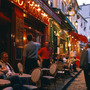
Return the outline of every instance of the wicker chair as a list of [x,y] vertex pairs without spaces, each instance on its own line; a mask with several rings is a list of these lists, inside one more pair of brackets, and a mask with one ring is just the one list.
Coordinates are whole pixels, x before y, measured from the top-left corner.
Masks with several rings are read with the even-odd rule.
[[50,81],[55,81],[54,82],[55,88],[56,90],[56,78],[55,80],[57,66],[54,62],[50,67],[49,71],[49,75],[47,76],[42,76],[42,81],[43,79],[42,83],[46,81],[46,83],[48,79],[49,81],[48,81],[50,85]]
[[[31,81],[32,85],[24,85],[24,87],[28,90],[34,90],[32,89],[36,90],[40,87],[38,87],[38,81],[40,85],[39,79],[40,80],[41,73],[41,69],[40,68],[36,68],[32,71],[31,75],[31,79],[32,83]],[[34,85],[33,86],[33,84],[34,84]]]

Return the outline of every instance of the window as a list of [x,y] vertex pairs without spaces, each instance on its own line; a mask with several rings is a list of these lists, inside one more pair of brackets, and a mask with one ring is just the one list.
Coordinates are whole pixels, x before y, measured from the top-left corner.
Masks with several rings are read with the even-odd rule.
[[89,7],[89,17],[90,15],[90,5]]
[[64,13],[64,5],[62,1],[62,10]]

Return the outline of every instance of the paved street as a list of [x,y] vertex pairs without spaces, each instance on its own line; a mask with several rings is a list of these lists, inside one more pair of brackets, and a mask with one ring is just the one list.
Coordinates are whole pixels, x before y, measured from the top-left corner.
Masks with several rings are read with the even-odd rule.
[[85,82],[83,70],[75,79],[72,83],[71,81],[71,83],[66,90],[87,90]]

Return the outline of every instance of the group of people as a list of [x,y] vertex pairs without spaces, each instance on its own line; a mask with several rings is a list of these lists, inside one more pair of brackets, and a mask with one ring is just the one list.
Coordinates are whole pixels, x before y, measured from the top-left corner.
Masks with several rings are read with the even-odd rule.
[[[49,43],[47,42],[45,42],[45,46],[43,48],[39,48],[41,47],[40,43],[33,42],[32,39],[33,38],[32,35],[27,35],[27,37],[28,43],[24,46],[23,57],[23,65],[25,68],[25,73],[30,74],[34,68],[35,68],[39,67],[37,62],[37,58],[39,57],[41,62],[42,62],[42,66],[45,67],[49,67],[50,63],[50,59],[52,54],[52,48],[49,47]],[[14,90],[25,90],[25,86],[24,88],[21,78],[19,76],[15,74],[14,70],[10,64],[8,62],[8,53],[6,52],[2,52],[0,56],[0,72],[3,72],[3,74],[0,78],[3,79],[10,80],[11,82],[11,86],[12,86]]]
[[[48,68],[50,65],[50,60],[52,57],[53,49],[50,47],[48,42],[46,42],[44,43],[44,47],[41,48],[41,44],[39,43],[34,42],[32,39],[33,39],[32,35],[27,35],[27,37],[28,43],[24,46],[23,57],[23,66],[25,70],[25,73],[29,73],[30,74],[34,68],[40,67],[38,65],[37,58],[41,59],[40,60],[41,63],[42,61],[42,67],[44,68]],[[11,81],[11,85],[14,89],[14,90],[18,89],[16,90],[25,90],[25,88],[23,86],[22,80],[18,77],[20,76],[15,75],[15,73],[12,67],[8,62],[8,54],[6,52],[2,52],[0,56],[0,65],[2,69],[0,69],[1,70],[0,72],[2,72],[5,74],[1,77],[0,78],[6,79]],[[85,49],[82,51],[80,59],[80,69],[81,67],[84,71],[85,78],[87,87],[88,90],[90,90],[90,83],[89,85],[90,79],[90,44],[86,44]],[[74,50],[70,52],[70,56],[69,57],[76,59],[76,50],[75,52]],[[63,59],[64,63],[67,59],[64,57],[63,56],[64,60]],[[75,71],[76,69],[76,64],[74,69]],[[61,59],[60,59],[61,61],[63,60]]]
[[[0,69],[1,67],[0,72],[4,73],[2,74],[4,75],[0,76],[0,79],[10,80],[11,81],[11,85],[13,88],[13,90],[25,90],[25,86],[24,88],[22,81],[19,76],[15,74],[14,70],[10,64],[8,62],[8,54],[6,52],[2,52],[0,56],[0,67],[1,65]],[[0,89],[1,90],[1,86]]]
[[44,47],[40,48],[41,47],[40,43],[33,42],[32,39],[33,38],[32,35],[27,35],[28,44],[25,45],[23,55],[23,62],[24,60],[23,64],[25,67],[25,71],[26,73],[30,73],[34,68],[38,67],[37,58],[41,59],[40,60],[41,63],[42,61],[42,67],[46,67],[46,68],[50,66],[50,60],[52,56],[52,49],[49,45],[49,42],[45,42]]

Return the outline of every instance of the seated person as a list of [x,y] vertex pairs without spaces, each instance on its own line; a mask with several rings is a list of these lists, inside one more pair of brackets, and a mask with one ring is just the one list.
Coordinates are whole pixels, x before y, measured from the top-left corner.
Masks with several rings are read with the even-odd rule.
[[60,54],[59,61],[63,62],[63,56],[61,55]]
[[12,81],[11,82],[11,86],[12,86],[14,90],[18,89],[19,90],[25,90],[25,88],[23,86],[21,79],[16,75],[15,74],[14,70],[13,69],[9,63],[7,62],[8,60],[8,54],[5,52],[3,52],[1,53],[0,64],[2,68],[2,72],[4,73],[3,78],[4,79]]

